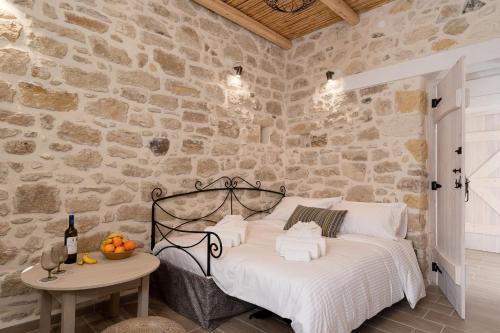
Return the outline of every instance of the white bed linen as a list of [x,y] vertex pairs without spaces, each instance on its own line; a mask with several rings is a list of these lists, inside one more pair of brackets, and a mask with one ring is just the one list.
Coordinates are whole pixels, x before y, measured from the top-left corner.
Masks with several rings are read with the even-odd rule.
[[[286,261],[275,252],[275,238],[283,232],[284,221],[265,220],[249,222],[247,243],[224,251],[222,258],[211,260],[213,281],[227,294],[265,308],[285,318],[291,319],[294,331],[300,333],[347,333],[358,327],[367,319],[402,299],[405,294],[412,308],[425,294],[425,286],[410,242],[406,240],[395,241],[357,235],[344,235],[337,239],[328,239],[326,256],[307,263]],[[201,275],[199,268],[191,258],[181,251],[169,249],[162,252],[159,257],[179,267]],[[189,250],[205,268],[206,245]],[[177,238],[178,242],[187,243],[198,238],[197,234]],[[163,240],[154,247],[158,249],[165,245]]]

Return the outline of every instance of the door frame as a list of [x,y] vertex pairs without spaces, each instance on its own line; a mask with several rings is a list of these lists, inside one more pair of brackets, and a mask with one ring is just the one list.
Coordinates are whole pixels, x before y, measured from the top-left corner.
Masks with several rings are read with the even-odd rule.
[[438,277],[437,272],[432,272],[432,250],[435,243],[436,245],[436,226],[437,200],[436,191],[432,191],[430,188],[430,183],[437,178],[437,172],[435,167],[436,163],[436,140],[435,125],[432,113],[432,96],[436,96],[437,92],[437,85],[438,79],[427,81],[427,113],[425,121],[425,134],[428,145],[428,157],[426,166],[429,173],[429,185],[427,189],[428,199],[428,209],[427,216],[428,220],[426,224],[426,231],[428,235],[428,241],[427,248],[429,249],[429,253],[427,253],[427,261],[428,265],[427,274],[428,281],[436,285],[438,282]]

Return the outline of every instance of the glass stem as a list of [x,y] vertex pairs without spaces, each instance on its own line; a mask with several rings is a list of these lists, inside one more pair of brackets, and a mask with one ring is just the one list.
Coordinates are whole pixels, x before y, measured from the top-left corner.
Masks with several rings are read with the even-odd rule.
[[48,279],[52,278],[51,277],[52,270],[48,270]]
[[60,272],[61,270],[60,265],[61,267],[61,263],[58,264],[57,272]]

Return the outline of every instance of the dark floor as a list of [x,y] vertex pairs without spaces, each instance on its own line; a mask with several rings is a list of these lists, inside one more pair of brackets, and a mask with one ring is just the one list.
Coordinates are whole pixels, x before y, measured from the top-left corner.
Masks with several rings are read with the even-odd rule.
[[[427,289],[427,297],[420,302],[413,311],[404,300],[385,310],[375,317],[369,320],[360,328],[354,332],[359,333],[401,333],[405,332],[418,333],[491,333],[500,332],[500,254],[493,254],[476,251],[467,251],[468,282],[467,295],[467,318],[464,322],[454,312],[447,300],[437,288],[432,286]],[[224,333],[275,333],[294,332],[287,324],[276,318],[260,319],[248,319],[250,312],[229,320],[213,332]],[[111,320],[99,310],[79,316],[77,320],[77,333],[99,332],[111,324],[134,316],[136,311],[136,305],[134,301],[121,305],[120,316]],[[190,320],[174,312],[160,302],[151,299],[150,306],[150,314],[167,317],[176,321],[186,328],[188,332],[198,333],[207,332]],[[55,325],[53,331],[59,333],[59,326]]]

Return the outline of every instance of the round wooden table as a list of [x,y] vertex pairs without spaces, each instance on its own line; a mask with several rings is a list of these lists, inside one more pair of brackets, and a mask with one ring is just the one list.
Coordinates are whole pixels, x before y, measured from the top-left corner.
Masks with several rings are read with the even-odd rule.
[[75,314],[77,301],[84,301],[98,297],[104,294],[111,294],[111,315],[117,315],[120,297],[120,291],[138,288],[138,304],[137,317],[148,316],[149,290],[149,275],[159,267],[160,260],[151,254],[135,251],[130,258],[120,260],[108,260],[99,252],[90,253],[90,256],[98,260],[97,264],[90,265],[86,264],[82,265],[62,265],[67,272],[57,275],[57,280],[46,282],[40,282],[40,279],[47,276],[47,271],[43,270],[39,264],[29,267],[22,272],[21,279],[26,285],[41,291],[40,314],[40,332],[50,332],[52,303],[53,298],[60,302],[62,306],[62,313],[61,332],[66,333],[75,332]]

